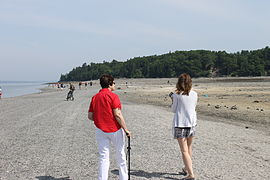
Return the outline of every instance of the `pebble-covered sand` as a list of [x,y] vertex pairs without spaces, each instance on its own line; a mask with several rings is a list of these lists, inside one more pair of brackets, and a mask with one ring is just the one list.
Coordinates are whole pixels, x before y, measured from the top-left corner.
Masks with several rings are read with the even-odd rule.
[[[248,126],[254,128],[264,128],[270,126],[270,77],[256,77],[254,78],[201,78],[193,79],[193,89],[199,94],[199,100],[197,108],[197,112],[200,114],[209,116],[216,117],[216,121],[225,120],[225,122],[233,123],[242,126]],[[168,96],[169,92],[174,92],[177,79],[175,78],[171,79],[164,78],[160,79],[118,79],[121,89],[120,93],[123,98],[133,102],[156,105],[166,107],[171,106],[171,100]]]
[[[68,90],[46,90],[42,93],[4,99],[0,100],[0,179],[5,180],[91,180],[97,179],[97,162],[98,156],[95,138],[95,127],[87,118],[87,112],[91,96],[98,92],[99,86],[96,80],[93,87],[84,88],[80,90],[76,89],[74,101],[65,101]],[[251,87],[237,82],[233,83],[221,82],[198,82],[202,80],[194,80],[194,88],[199,94],[200,100],[198,106],[198,124],[196,137],[194,141],[193,152],[194,171],[199,180],[219,179],[226,180],[237,179],[270,179],[270,148],[269,117],[269,82],[257,82],[262,86],[255,85]],[[116,92],[120,97],[123,104],[123,111],[127,124],[133,135],[131,141],[131,179],[137,180],[144,179],[180,179],[184,177],[178,174],[183,165],[179,148],[177,142],[172,138],[171,127],[173,114],[169,110],[170,100],[167,95],[174,88],[176,79],[161,79],[143,80],[117,79],[116,84],[119,88]],[[118,179],[116,162],[114,158],[114,153],[112,149],[111,164],[109,174],[109,179]],[[241,105],[241,97],[247,104]],[[257,93],[254,89],[261,89],[261,93]],[[237,118],[243,112],[244,118]],[[229,109],[236,104],[236,109]],[[227,91],[217,91],[223,88]],[[258,119],[253,121],[253,115]],[[264,109],[262,111],[255,108]]]

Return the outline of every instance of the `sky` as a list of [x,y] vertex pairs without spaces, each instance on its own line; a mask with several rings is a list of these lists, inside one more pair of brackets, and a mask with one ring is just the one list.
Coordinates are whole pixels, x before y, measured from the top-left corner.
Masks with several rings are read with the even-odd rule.
[[65,74],[84,63],[110,61],[114,60],[125,61],[134,57],[154,55],[158,55],[179,50],[196,50],[200,49],[217,51],[224,50],[231,53],[243,50],[254,50],[263,48],[270,45],[270,20],[270,0],[151,0],[33,0],[0,0],[0,81],[8,80],[17,81],[58,81],[61,74]]

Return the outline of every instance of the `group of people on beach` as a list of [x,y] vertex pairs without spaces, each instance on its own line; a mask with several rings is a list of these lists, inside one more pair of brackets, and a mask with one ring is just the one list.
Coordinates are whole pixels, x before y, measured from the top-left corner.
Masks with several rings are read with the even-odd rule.
[[93,84],[93,82],[91,80],[88,84],[87,82],[79,82],[78,86],[79,84],[79,90],[81,90],[81,87],[84,83],[85,89],[86,89],[89,83],[90,86],[94,85]]
[[[116,89],[114,78],[110,75],[105,74],[100,77],[101,90],[92,97],[88,112],[88,119],[92,120],[96,127],[96,139],[98,144],[99,158],[99,167],[98,180],[108,180],[110,144],[112,143],[116,149],[116,157],[119,168],[119,174],[120,180],[128,180],[128,174],[126,162],[125,147],[125,135],[130,137],[131,133],[128,129],[121,111],[122,106],[118,95],[112,92]],[[183,180],[195,180],[195,177],[192,166],[192,142],[196,132],[195,128],[197,124],[196,106],[198,97],[196,92],[192,90],[192,80],[189,74],[185,73],[179,76],[175,92],[169,94],[172,100],[171,108],[174,113],[172,131],[173,129],[173,136],[178,142],[182,156],[184,166],[181,170],[180,174],[186,176]]]

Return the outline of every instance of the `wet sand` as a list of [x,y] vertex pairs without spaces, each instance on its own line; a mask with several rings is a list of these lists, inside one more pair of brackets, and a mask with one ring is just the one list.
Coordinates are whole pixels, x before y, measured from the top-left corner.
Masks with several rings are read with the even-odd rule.
[[[193,79],[193,89],[198,93],[199,99],[197,108],[197,112],[201,115],[216,117],[216,121],[222,121],[226,122],[254,128],[262,128],[270,126],[270,77],[265,77],[261,78],[205,78]],[[119,86],[122,88],[120,94],[126,99],[133,102],[146,104],[150,104],[164,107],[168,107],[172,104],[168,94],[175,91],[176,78],[170,79],[165,78],[163,79],[119,79]]]
[[[99,86],[96,80],[93,87],[80,90],[76,89],[74,95],[75,101],[65,101],[68,90],[47,89],[42,93],[4,99],[0,100],[0,136],[0,180],[30,179],[39,180],[82,180],[97,179],[97,162],[98,156],[95,138],[95,127],[87,118],[87,112],[91,96],[98,92]],[[194,88],[199,94],[197,135],[194,141],[194,169],[197,179],[266,179],[270,179],[270,152],[269,131],[262,131],[259,127],[269,128],[269,81],[256,82],[249,84],[238,82],[212,82],[212,80],[194,80]],[[180,179],[184,176],[177,174],[183,165],[177,141],[172,138],[171,128],[173,113],[169,110],[170,100],[167,93],[174,90],[176,79],[117,79],[116,83],[120,89],[116,91],[123,104],[123,112],[129,128],[133,134],[131,141],[131,178],[136,180],[145,179]],[[109,179],[118,179],[116,162],[112,154]],[[229,109],[236,104],[237,109]],[[215,108],[216,104],[222,107]],[[263,108],[263,111],[255,110]],[[241,116],[241,112],[246,114]]]

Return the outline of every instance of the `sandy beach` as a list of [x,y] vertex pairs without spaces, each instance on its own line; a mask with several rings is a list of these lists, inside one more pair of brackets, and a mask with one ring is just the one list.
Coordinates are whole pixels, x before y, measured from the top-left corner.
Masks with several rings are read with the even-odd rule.
[[[0,142],[0,180],[94,180],[97,176],[97,162],[98,156],[95,138],[95,127],[87,118],[87,112],[89,105],[90,99],[99,89],[98,81],[94,81],[94,86],[79,90],[77,85],[74,93],[75,101],[65,101],[67,89],[61,90],[50,88],[46,88],[40,93],[11,98],[1,99],[0,104]],[[197,179],[203,180],[216,179],[226,180],[237,179],[261,179],[266,180],[270,179],[270,130],[270,78],[251,78],[244,79],[238,78],[232,79],[221,78],[217,79],[194,79],[193,86],[199,95],[198,110],[198,126],[193,148],[193,165]],[[131,142],[131,179],[137,180],[144,179],[179,179],[184,178],[178,173],[183,165],[179,148],[177,142],[172,138],[171,127],[173,114],[169,107],[171,102],[168,96],[169,92],[174,91],[175,84],[177,79],[116,79],[117,90],[123,105],[123,111],[127,124],[133,135]],[[109,175],[109,179],[118,179],[115,159],[111,157],[111,163]]]
[[[199,94],[199,100],[197,108],[197,112],[201,115],[216,117],[216,121],[223,121],[225,118],[225,122],[234,123],[241,125],[246,125],[255,128],[262,128],[270,126],[270,77],[256,77],[254,78],[201,78],[193,79],[193,89]],[[132,102],[156,105],[164,107],[168,107],[172,104],[168,94],[175,91],[176,78],[171,79],[165,78],[161,79],[119,79],[119,83],[121,87],[120,93],[123,98]]]

